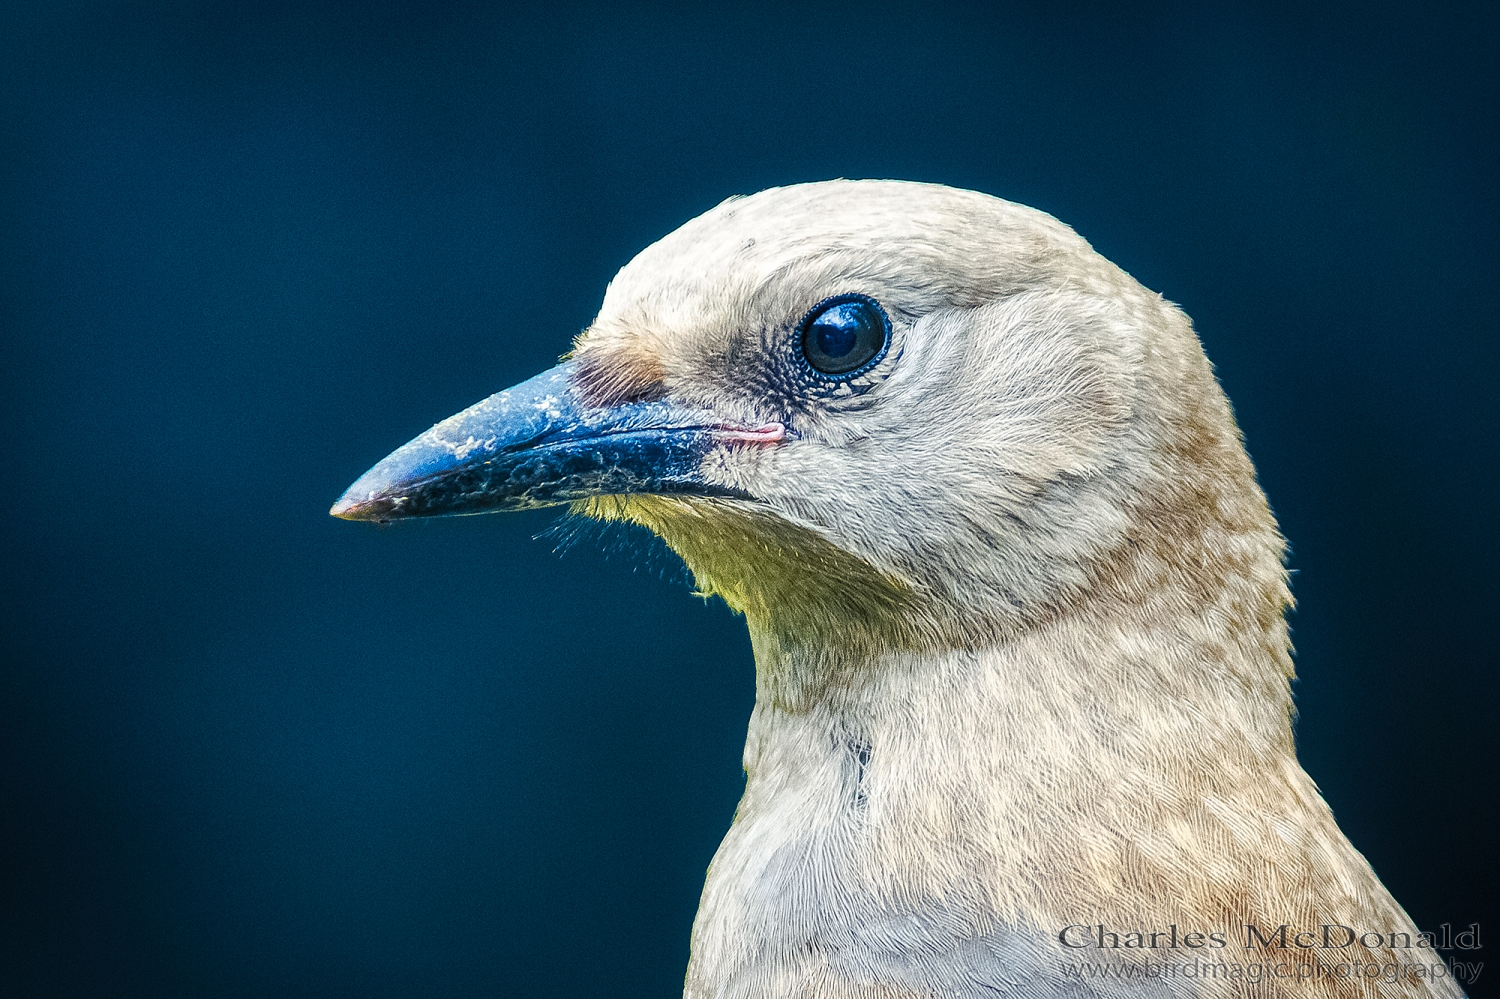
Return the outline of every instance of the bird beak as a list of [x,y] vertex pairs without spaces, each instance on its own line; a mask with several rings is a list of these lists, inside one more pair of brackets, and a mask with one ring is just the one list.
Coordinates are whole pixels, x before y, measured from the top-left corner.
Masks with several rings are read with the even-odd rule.
[[573,362],[568,362],[494,395],[440,423],[389,455],[358,479],[330,509],[333,516],[349,520],[386,521],[414,517],[472,514],[558,505],[594,496],[640,493],[744,497],[744,492],[708,481],[703,474],[706,459],[719,448],[773,443],[786,435],[781,424],[749,428],[730,425],[709,411],[693,409],[663,400],[591,408],[580,399],[572,385]]

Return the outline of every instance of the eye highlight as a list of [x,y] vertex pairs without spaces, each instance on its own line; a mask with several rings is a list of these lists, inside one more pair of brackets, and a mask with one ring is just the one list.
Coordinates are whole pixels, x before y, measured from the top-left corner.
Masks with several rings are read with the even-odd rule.
[[841,378],[848,377],[865,369],[884,355],[891,339],[891,327],[887,315],[877,302],[865,295],[847,294],[825,300],[809,312],[801,324],[801,347],[804,358],[813,369],[825,375]]

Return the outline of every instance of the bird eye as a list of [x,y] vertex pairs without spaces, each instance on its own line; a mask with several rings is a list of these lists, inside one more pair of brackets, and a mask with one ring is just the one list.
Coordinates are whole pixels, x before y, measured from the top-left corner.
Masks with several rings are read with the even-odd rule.
[[890,340],[890,324],[885,312],[874,300],[862,295],[843,295],[825,301],[813,309],[802,322],[802,351],[810,366],[823,374],[834,376],[846,376],[866,367],[883,356]]

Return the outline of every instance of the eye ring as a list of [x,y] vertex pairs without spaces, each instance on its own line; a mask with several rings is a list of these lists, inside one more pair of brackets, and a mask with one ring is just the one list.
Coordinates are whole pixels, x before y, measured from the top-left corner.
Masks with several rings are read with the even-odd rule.
[[822,377],[839,381],[853,378],[869,370],[885,356],[891,343],[892,331],[889,317],[877,301],[863,294],[847,293],[825,299],[809,311],[799,325],[799,347],[804,362]]

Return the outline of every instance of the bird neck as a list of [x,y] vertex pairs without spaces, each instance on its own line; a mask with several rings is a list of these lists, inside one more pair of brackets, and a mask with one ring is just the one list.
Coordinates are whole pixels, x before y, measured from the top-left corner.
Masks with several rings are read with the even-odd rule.
[[942,760],[978,781],[991,780],[1021,787],[1033,778],[1055,788],[1053,780],[1068,772],[1066,786],[1091,796],[1090,779],[1118,788],[1124,775],[1149,776],[1152,785],[1198,792],[1226,771],[1274,771],[1294,760],[1286,628],[1279,613],[1226,618],[1215,605],[1165,616],[1163,606],[1188,607],[1181,595],[1163,593],[1132,608],[1113,606],[1058,616],[984,646],[894,649],[838,636],[810,640],[750,619],[757,670],[757,712],[770,732],[782,725],[794,732],[804,719],[839,728],[876,753],[883,738],[928,748],[916,757],[953,752]]
[[[966,918],[1008,925],[1113,921],[1228,927],[1316,912],[1325,919],[1408,922],[1337,828],[1295,755],[1290,719],[1286,631],[1280,615],[1225,617],[1213,606],[1168,618],[1154,600],[1133,615],[1073,613],[986,647],[851,654],[834,643],[804,642],[751,621],[759,690],[745,750],[746,793],[721,855],[792,856],[803,850],[843,867],[868,891],[902,906],[978,893]],[[1341,883],[1318,880],[1328,866],[1343,871]]]

